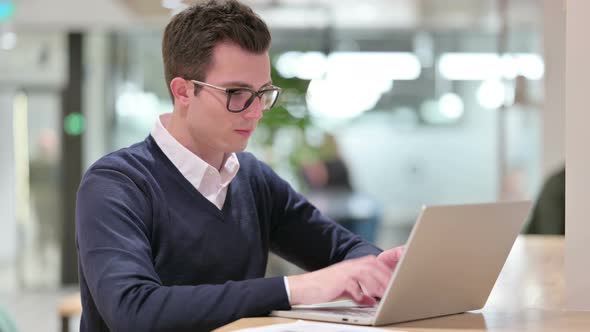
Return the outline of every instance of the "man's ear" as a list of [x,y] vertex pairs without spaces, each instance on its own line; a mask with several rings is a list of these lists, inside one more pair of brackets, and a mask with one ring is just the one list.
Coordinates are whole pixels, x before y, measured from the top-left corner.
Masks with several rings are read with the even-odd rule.
[[185,106],[189,104],[190,97],[193,96],[193,91],[194,87],[192,83],[180,77],[176,77],[171,80],[170,85],[170,89],[174,98],[174,104],[183,105]]

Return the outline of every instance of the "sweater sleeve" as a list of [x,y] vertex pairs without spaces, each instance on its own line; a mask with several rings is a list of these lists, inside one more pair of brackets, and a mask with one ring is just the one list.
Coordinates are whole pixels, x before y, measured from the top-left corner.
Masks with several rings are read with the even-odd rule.
[[323,268],[346,259],[356,258],[368,255],[378,255],[382,250],[366,241],[320,213],[321,212],[304,197],[293,189],[287,182],[282,179],[267,165],[261,162],[262,168],[267,184],[267,192],[268,200],[272,202],[271,215],[271,249],[280,256],[307,270],[314,270]]
[[76,213],[76,233],[81,272],[89,291],[91,299],[83,299],[83,303],[90,300],[94,303],[101,317],[112,331],[208,331],[242,317],[263,315],[274,309],[288,309],[289,305],[282,277],[253,279],[241,281],[229,281],[218,285],[164,286],[155,271],[150,242],[150,227],[152,215],[152,207],[147,194],[127,176],[120,172],[110,169],[93,169],[86,174],[78,191]]

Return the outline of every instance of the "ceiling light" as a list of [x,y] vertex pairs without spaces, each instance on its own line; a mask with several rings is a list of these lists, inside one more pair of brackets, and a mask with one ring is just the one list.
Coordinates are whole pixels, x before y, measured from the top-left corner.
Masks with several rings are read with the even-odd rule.
[[13,32],[5,32],[0,35],[0,48],[4,50],[11,50],[15,48],[16,47],[17,37],[15,33]]

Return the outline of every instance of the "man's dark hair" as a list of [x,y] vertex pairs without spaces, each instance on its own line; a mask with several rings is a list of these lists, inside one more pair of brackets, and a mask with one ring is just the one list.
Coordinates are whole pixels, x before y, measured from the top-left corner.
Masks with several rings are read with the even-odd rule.
[[[187,79],[204,80],[211,64],[213,50],[216,45],[223,41],[231,41],[247,51],[259,54],[269,49],[271,38],[267,25],[262,20],[251,8],[234,0],[228,0],[222,1],[210,0],[196,3],[174,16],[165,28],[162,44],[162,51],[166,82],[171,96],[174,101],[170,88],[170,83],[173,78],[180,77]],[[197,92],[199,87],[195,87],[195,93]]]

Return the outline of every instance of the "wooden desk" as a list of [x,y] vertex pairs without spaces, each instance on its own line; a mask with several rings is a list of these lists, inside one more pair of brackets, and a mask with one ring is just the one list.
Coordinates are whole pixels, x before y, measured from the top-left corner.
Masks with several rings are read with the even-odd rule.
[[[590,312],[568,312],[561,310],[564,306],[564,238],[560,236],[521,236],[515,244],[484,309],[462,314],[391,325],[385,328],[394,330],[431,332],[444,331],[501,331],[510,332],[533,331],[537,332],[550,331],[590,331]],[[266,318],[246,318],[227,325],[215,331],[221,332],[232,331],[237,329],[289,322],[294,320],[268,317]]]

